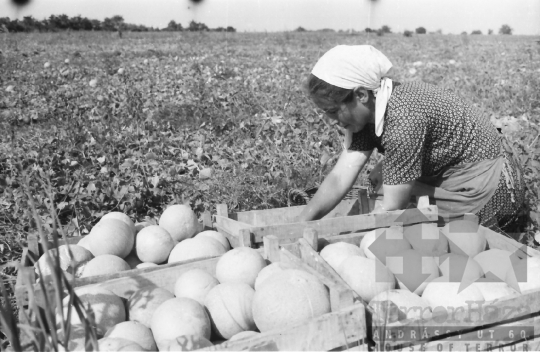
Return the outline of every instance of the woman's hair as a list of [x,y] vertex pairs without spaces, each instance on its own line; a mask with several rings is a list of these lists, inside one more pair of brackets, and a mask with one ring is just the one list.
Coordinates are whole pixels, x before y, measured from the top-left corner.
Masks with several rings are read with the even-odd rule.
[[304,89],[310,97],[323,97],[331,100],[338,104],[343,103],[347,103],[353,100],[354,92],[352,89],[346,89],[335,86],[328,83],[320,79],[314,75],[310,74],[304,83]]

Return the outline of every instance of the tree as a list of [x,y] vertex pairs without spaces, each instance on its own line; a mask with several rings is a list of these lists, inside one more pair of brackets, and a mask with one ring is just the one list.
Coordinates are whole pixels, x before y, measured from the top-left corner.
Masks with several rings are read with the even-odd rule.
[[499,30],[499,34],[508,35],[512,35],[512,32],[513,30],[509,25],[505,24],[504,25],[503,24]]
[[405,37],[412,37],[413,33],[413,32],[409,30],[405,30],[403,34]]
[[209,29],[206,24],[196,22],[192,20],[189,25],[188,30],[191,31],[208,31]]
[[488,30],[488,35],[492,35],[493,34],[493,30],[491,29]]
[[300,26],[301,27],[299,27],[296,29],[294,30],[297,32],[306,32],[306,29]]
[[227,32],[236,32],[236,29],[234,27],[230,26],[229,25],[226,29]]
[[375,31],[373,30],[372,29],[368,27],[369,28],[365,28],[365,32],[367,33],[371,33]]
[[391,28],[389,26],[385,25],[384,24],[381,28],[381,31],[386,34],[388,34],[392,33],[391,30]]
[[416,34],[426,34],[427,31],[426,30],[424,27],[419,27],[415,29]]
[[170,31],[182,31],[183,29],[181,24],[179,23],[177,23],[173,20],[171,20],[165,30]]
[[471,33],[471,35],[482,35],[482,34],[481,30],[473,30]]

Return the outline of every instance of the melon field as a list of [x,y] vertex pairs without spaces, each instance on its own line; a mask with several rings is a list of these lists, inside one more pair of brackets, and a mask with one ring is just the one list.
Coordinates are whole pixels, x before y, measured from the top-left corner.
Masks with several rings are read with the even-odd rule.
[[[3,281],[10,291],[17,274],[16,264],[29,233],[37,233],[38,226],[49,236],[62,231],[68,235],[87,235],[101,217],[110,212],[121,212],[140,222],[155,219],[169,204],[188,204],[199,217],[205,210],[215,214],[215,204],[224,203],[232,211],[284,207],[288,205],[288,191],[318,185],[331,168],[341,150],[341,131],[321,115],[301,89],[301,83],[320,55],[337,44],[371,44],[386,54],[393,63],[398,82],[425,81],[453,90],[480,109],[509,138],[519,155],[527,188],[528,212],[524,232],[513,235],[516,240],[534,247],[539,246],[533,237],[540,232],[540,38],[527,36],[387,35],[332,33],[125,33],[121,39],[116,33],[60,33],[0,34],[0,265]],[[375,156],[356,182],[361,185],[379,156]]]

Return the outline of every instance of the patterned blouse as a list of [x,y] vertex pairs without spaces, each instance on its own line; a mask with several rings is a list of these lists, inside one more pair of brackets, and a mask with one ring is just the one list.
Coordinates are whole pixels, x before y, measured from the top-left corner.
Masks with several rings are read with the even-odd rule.
[[383,134],[379,137],[375,136],[374,125],[370,124],[360,132],[354,133],[350,150],[364,151],[376,149],[386,156],[383,163],[383,173],[384,183],[390,185],[403,184],[423,176],[434,176],[446,167],[496,158],[500,152],[500,139],[499,134],[486,115],[479,112],[471,105],[452,92],[427,83],[415,82],[400,84],[396,81],[387,107]]

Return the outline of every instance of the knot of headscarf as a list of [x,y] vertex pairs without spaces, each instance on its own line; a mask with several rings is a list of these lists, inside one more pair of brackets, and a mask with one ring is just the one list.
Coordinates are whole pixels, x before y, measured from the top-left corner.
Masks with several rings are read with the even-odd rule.
[[363,87],[372,91],[376,98],[375,109],[375,132],[378,137],[382,134],[384,125],[384,117],[386,109],[392,90],[392,79],[386,76],[393,65],[386,56],[370,45],[357,45],[353,46],[343,45],[338,45],[325,53],[318,61],[312,70],[312,74],[322,80],[332,85],[346,89],[354,89],[358,87]]

